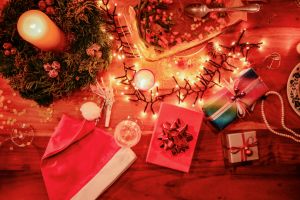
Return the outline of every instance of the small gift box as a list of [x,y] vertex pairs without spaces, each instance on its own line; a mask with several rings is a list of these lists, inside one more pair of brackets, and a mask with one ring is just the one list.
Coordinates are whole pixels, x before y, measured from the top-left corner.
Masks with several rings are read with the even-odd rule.
[[185,172],[188,172],[190,167],[200,129],[202,122],[203,117],[203,113],[164,103],[160,106],[159,116],[156,122],[154,130],[148,152],[146,162],[154,164]]
[[259,159],[257,142],[256,133],[255,131],[251,131],[247,132],[239,133],[228,134],[224,134],[222,138],[223,150],[225,160],[226,160],[230,163],[235,163],[247,161],[255,160]]
[[243,70],[234,80],[229,83],[225,84],[225,87],[213,95],[208,98],[204,99],[204,103],[203,110],[208,119],[216,127],[220,130],[224,128],[228,125],[238,117],[242,118],[245,116],[247,108],[249,107],[269,90],[265,84],[252,68],[248,68],[250,69]]

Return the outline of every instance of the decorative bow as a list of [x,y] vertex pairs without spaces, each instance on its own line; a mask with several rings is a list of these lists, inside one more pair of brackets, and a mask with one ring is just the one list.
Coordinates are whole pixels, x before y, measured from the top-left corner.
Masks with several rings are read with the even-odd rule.
[[246,142],[245,139],[244,133],[242,133],[242,135],[243,145],[239,147],[233,147],[227,148],[232,154],[236,154],[240,152],[241,152],[241,161],[247,161],[247,157],[252,155],[253,153],[253,151],[249,148],[252,147],[257,146],[257,141],[252,137],[247,138]]
[[230,78],[230,82],[224,81],[225,85],[225,86],[232,95],[231,98],[232,101],[236,103],[237,111],[237,116],[240,118],[244,118],[247,112],[247,104],[242,101],[242,99],[246,94],[246,92],[244,91],[240,91],[240,90],[237,85],[238,85],[239,78],[234,81]]
[[178,119],[172,123],[166,122],[162,124],[162,132],[158,137],[159,140],[161,140],[160,148],[162,148],[166,150],[166,151],[171,150],[172,154],[172,155],[176,155],[180,153],[185,152],[188,148],[189,150],[189,142],[193,140],[193,136],[192,134],[188,132],[188,124],[183,124],[182,120]]
[[90,85],[90,87],[93,93],[94,93],[104,99],[104,103],[103,107],[106,107],[106,114],[105,123],[105,127],[109,127],[110,118],[111,114],[111,110],[114,102],[115,101],[114,96],[113,89],[110,81],[109,86],[105,86],[103,79],[101,77],[101,82],[100,84],[97,80],[95,85]]

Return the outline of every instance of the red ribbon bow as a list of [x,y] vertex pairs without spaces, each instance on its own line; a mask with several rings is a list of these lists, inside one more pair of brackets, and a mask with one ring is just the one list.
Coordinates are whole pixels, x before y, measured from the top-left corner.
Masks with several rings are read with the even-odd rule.
[[247,140],[245,140],[245,136],[243,132],[242,135],[242,137],[243,145],[239,147],[231,147],[227,149],[233,154],[237,154],[237,153],[241,152],[241,161],[247,161],[247,157],[252,155],[253,153],[250,147],[254,147],[258,144],[256,140],[252,137],[247,138]]

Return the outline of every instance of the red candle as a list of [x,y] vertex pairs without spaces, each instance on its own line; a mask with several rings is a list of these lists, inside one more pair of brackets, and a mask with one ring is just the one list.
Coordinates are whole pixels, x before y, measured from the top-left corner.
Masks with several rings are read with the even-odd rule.
[[150,70],[146,69],[141,69],[143,70],[139,70],[134,76],[134,80],[133,80],[135,87],[141,90],[146,91],[150,89],[154,86],[155,82],[154,74]]
[[22,14],[19,19],[17,25],[17,29],[20,35],[23,39],[44,51],[51,51],[49,50],[58,51],[62,51],[66,45],[65,38],[64,34],[48,16],[44,13],[38,10],[29,10]]

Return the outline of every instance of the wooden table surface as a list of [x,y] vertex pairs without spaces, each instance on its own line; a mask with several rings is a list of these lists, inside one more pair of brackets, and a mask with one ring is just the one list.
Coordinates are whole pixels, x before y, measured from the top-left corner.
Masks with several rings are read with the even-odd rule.
[[[287,139],[276,136],[268,131],[262,121],[259,104],[246,118],[237,121],[224,130],[224,132],[234,132],[240,130],[256,130],[258,135],[260,159],[252,163],[234,167],[229,167],[224,165],[220,141],[221,133],[214,130],[208,123],[204,121],[192,163],[190,173],[186,174],[161,167],[144,163],[150,139],[154,121],[150,115],[142,119],[143,135],[140,142],[133,149],[137,156],[137,160],[99,199],[191,199],[299,199],[300,175],[300,145]],[[40,107],[31,101],[22,99],[18,94],[11,89],[6,80],[0,78],[0,92],[4,98],[3,104],[0,108],[0,125],[5,128],[0,130],[1,136],[7,137],[6,130],[14,126],[7,125],[7,121],[16,120],[16,122],[31,124],[37,132],[32,145],[25,148],[9,148],[13,145],[8,142],[0,146],[0,199],[47,199],[47,195],[41,174],[39,164],[50,136],[64,112],[76,118],[81,118],[79,108],[82,103],[88,100],[93,100],[93,95],[88,91],[75,92],[71,97],[58,101],[48,108]],[[286,85],[289,74],[300,60],[300,56],[296,51],[296,44],[300,42],[300,8],[294,0],[269,0],[264,3],[261,12],[248,15],[246,39],[250,41],[266,41],[263,51],[254,53],[250,56],[253,66],[271,89],[280,92],[284,98],[287,126],[300,131],[300,119],[288,104],[286,93]],[[143,106],[125,102],[119,90],[116,96],[116,102],[112,110],[111,127],[107,131],[112,132],[116,124],[129,115],[137,118]],[[279,103],[276,98],[270,97],[267,104],[267,116],[276,129],[281,130],[280,123]],[[281,66],[277,69],[269,70],[264,63],[264,58],[272,52],[279,52],[282,57]],[[105,76],[122,74],[122,63],[114,60]],[[235,28],[223,35],[219,39],[226,42],[234,40],[241,28]],[[118,1],[120,9],[135,4],[136,0]],[[144,63],[145,67],[151,67],[154,72],[160,70],[160,62],[155,63]],[[168,89],[171,85],[163,84],[163,89]],[[0,8],[2,7],[5,1],[0,1]],[[103,126],[103,120],[99,126]]]

